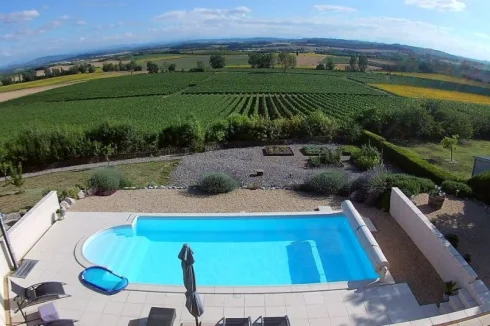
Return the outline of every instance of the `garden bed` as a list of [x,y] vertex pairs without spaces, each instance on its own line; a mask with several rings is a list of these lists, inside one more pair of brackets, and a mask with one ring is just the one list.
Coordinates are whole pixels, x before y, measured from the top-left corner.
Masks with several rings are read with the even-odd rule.
[[289,146],[266,146],[263,150],[264,155],[267,156],[294,156],[294,152],[292,150]]
[[329,148],[325,146],[306,146],[301,149],[302,154],[306,156],[319,156],[321,152],[326,150]]

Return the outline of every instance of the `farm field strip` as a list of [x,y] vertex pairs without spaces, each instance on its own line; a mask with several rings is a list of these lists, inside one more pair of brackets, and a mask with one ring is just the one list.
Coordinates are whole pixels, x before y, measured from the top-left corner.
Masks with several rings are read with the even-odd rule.
[[456,83],[463,84],[480,87],[485,88],[490,88],[490,84],[488,83],[480,82],[468,79],[462,77],[458,77],[441,74],[433,73],[413,73],[395,72],[390,73],[399,76],[414,77],[426,79],[443,81]]
[[415,98],[422,98],[455,101],[465,102],[479,104],[485,104],[490,105],[490,96],[480,95],[461,92],[455,91],[451,91],[436,89],[421,87],[402,85],[380,84],[372,84],[376,87],[401,96]]

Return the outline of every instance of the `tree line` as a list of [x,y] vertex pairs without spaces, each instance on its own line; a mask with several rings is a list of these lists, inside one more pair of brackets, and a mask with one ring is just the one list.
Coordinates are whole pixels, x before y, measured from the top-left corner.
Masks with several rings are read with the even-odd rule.
[[37,76],[35,71],[25,71],[18,75],[6,77],[0,80],[0,81],[3,86],[10,85],[16,83],[20,83],[27,82],[44,79],[68,75],[74,75],[80,73],[96,73],[96,68],[91,64],[83,63],[85,64],[80,64],[74,65],[70,67],[66,70],[62,67],[58,68],[44,68],[44,75]]
[[116,63],[104,63],[102,67],[103,72],[122,71],[132,71],[130,72],[137,71],[142,71],[143,69],[142,65],[137,65],[136,61],[133,60],[125,64],[121,61],[115,64]]

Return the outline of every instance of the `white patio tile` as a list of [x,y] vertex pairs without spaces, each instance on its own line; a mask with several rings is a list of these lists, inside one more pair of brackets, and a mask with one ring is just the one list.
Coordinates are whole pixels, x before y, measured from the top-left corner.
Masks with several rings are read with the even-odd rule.
[[264,307],[265,305],[265,295],[263,294],[249,294],[245,295],[245,306],[248,307]]
[[333,326],[353,326],[355,325],[351,319],[347,316],[344,316],[340,317],[333,317],[329,318],[330,320],[330,325]]
[[304,305],[296,305],[292,306],[288,306],[286,307],[287,315],[291,318],[295,319],[308,318],[308,314],[307,307]]
[[430,317],[431,322],[435,325],[445,323],[450,322],[449,316],[446,314],[442,315],[436,316],[433,317]]
[[130,325],[130,322],[135,319],[134,317],[122,316],[120,317],[119,317],[116,325],[119,326],[126,326]]
[[475,318],[476,319],[472,319],[458,323],[459,326],[487,326],[488,324],[483,325],[479,320]]
[[[126,302],[131,303],[145,303],[147,292],[134,291],[130,291],[130,292],[126,301]],[[183,296],[182,294],[181,296]]]
[[284,295],[282,294],[265,294],[265,305],[266,307],[279,306],[285,306],[285,302]]
[[324,304],[324,301],[322,292],[306,292],[305,294],[304,292],[305,304],[309,305],[312,304]]
[[346,307],[343,302],[340,302],[336,303],[328,303],[330,304],[326,305],[329,318],[330,317],[347,316],[348,314]]
[[102,313],[108,301],[98,300],[100,299],[89,300],[87,307],[85,309],[86,312],[95,313]]
[[142,309],[143,311],[144,304],[138,303],[130,303],[128,302],[124,304],[122,314],[121,312],[121,316],[134,317],[139,317],[141,314]]
[[344,301],[344,305],[349,315],[363,315],[368,314],[368,313],[364,304],[362,301]]
[[98,325],[99,320],[101,316],[101,314],[99,313],[85,312],[80,319],[79,322],[81,326],[89,326]]
[[274,306],[272,307],[265,307],[266,311],[266,316],[274,317],[275,316],[285,316],[287,312],[285,306]]
[[456,321],[467,317],[466,313],[463,310],[454,312],[448,314],[449,319],[452,321]]
[[327,311],[327,307],[323,304],[314,304],[312,305],[307,305],[308,318],[310,319],[321,318],[329,317]]
[[163,305],[165,302],[167,298],[167,295],[164,293],[152,292],[148,292],[145,298],[145,302],[146,304]]
[[99,319],[99,325],[110,326],[117,326],[119,316],[112,315],[102,314]]
[[79,320],[82,316],[84,312],[81,310],[71,309],[63,308],[59,313],[61,318],[68,319],[74,319]]
[[266,311],[265,307],[245,307],[245,317],[250,316],[252,319],[253,322],[255,320],[261,316],[265,316],[266,315]]
[[289,293],[291,294],[286,294],[284,297],[286,306],[295,305],[305,305],[305,299],[303,293]]
[[104,311],[103,309],[103,314],[114,315],[118,316],[121,315],[124,305],[124,303],[122,302],[113,302],[109,301],[105,306]]
[[316,319],[309,319],[309,326],[329,326],[331,325],[330,320],[330,318],[318,318]]
[[224,316],[224,308],[222,307],[205,307],[205,310],[203,316],[202,314],[202,319],[203,321],[212,322],[217,322],[223,318]]
[[243,307],[245,304],[245,296],[240,294],[231,294],[229,295],[223,295],[224,297],[224,306],[227,307]]
[[227,317],[245,317],[245,314],[244,307],[224,307],[224,316]]
[[342,291],[326,291],[322,293],[325,304],[329,304],[331,302],[342,302],[343,300]]
[[207,294],[205,295],[204,296],[205,306],[208,307],[223,307],[224,305],[225,296],[224,295],[216,294]]
[[110,296],[110,297],[109,301],[118,302],[126,302],[127,299],[129,295],[129,291],[122,291],[114,295]]
[[310,326],[309,320],[307,319],[290,319],[291,325],[298,326]]

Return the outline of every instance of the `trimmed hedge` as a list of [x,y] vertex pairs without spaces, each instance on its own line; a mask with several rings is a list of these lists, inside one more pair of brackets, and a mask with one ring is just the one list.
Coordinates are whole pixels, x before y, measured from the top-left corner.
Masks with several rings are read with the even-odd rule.
[[200,188],[204,191],[211,194],[218,194],[227,193],[232,191],[236,189],[238,185],[237,181],[230,176],[226,174],[222,173],[216,173],[214,174],[210,174],[202,178],[199,184]]
[[472,191],[471,187],[464,183],[452,181],[444,181],[441,186],[443,191],[449,194],[454,195],[458,197],[463,198],[471,197],[472,195]]
[[121,172],[115,168],[109,167],[107,168],[100,168],[94,171],[90,178],[88,180],[88,185],[90,188],[94,188],[99,192],[104,192],[118,190],[121,185],[121,180],[123,180],[123,176]]
[[329,196],[339,194],[342,190],[348,186],[349,181],[344,172],[340,171],[328,171],[312,176],[306,183],[306,188],[305,190],[320,194]]
[[486,172],[486,173],[479,174],[475,176],[468,181],[469,186],[471,187],[473,191],[473,195],[478,199],[488,204],[490,204],[490,172]]
[[409,173],[424,178],[428,178],[440,185],[444,181],[448,180],[457,181],[462,181],[461,179],[448,171],[432,164],[423,159],[420,155],[406,148],[392,144],[382,137],[371,132],[364,130],[362,140],[366,143],[368,142],[382,151],[385,158],[404,170]]

